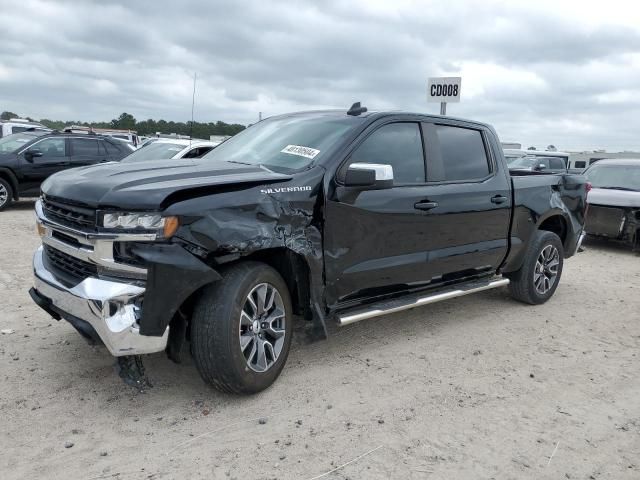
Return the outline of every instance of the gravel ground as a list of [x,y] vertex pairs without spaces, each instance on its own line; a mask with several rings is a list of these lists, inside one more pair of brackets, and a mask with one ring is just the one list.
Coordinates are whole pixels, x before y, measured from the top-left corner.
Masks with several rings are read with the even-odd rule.
[[545,305],[533,307],[512,302],[503,288],[337,329],[329,340],[308,345],[296,340],[283,374],[271,389],[249,398],[219,394],[202,383],[193,364],[174,365],[162,353],[147,357],[145,365],[154,386],[142,394],[123,384],[115,372],[114,361],[104,349],[88,346],[69,324],[52,320],[32,303],[27,292],[31,284],[31,254],[38,245],[31,202],[25,201],[0,214],[0,298],[2,306],[0,344],[0,477],[5,480],[46,478],[83,479],[315,479],[522,479],[640,479],[640,258],[625,248],[593,241],[586,244],[587,251],[569,260],[555,297]]

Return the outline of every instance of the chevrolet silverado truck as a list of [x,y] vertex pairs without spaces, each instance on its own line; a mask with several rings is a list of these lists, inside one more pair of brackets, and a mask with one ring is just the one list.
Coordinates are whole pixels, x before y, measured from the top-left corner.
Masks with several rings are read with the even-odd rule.
[[282,371],[290,349],[294,319],[307,322],[307,331],[324,336],[330,323],[342,325],[506,285],[515,299],[532,305],[548,301],[559,285],[564,259],[576,253],[583,231],[587,184],[582,176],[566,174],[509,173],[496,132],[490,126],[472,121],[412,113],[370,112],[356,103],[347,111],[317,111],[282,115],[258,122],[199,159],[104,164],[61,172],[46,181],[35,207],[42,245],[34,255],[35,286],[29,291],[34,301],[54,318],[67,320],[87,339],[104,344],[113,356],[140,359],[139,355],[163,351],[176,362],[189,350],[204,381],[222,390],[253,394],[271,385]]

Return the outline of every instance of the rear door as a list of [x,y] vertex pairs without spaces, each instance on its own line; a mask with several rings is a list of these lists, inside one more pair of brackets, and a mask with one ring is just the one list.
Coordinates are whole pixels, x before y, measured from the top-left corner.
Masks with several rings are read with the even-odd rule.
[[457,122],[452,124],[442,123],[423,123],[427,156],[427,183],[422,201],[435,206],[424,212],[423,222],[428,232],[428,269],[434,283],[450,281],[495,271],[507,254],[512,201],[510,179],[493,153],[491,133],[476,126]]
[[107,161],[107,157],[106,150],[99,148],[98,139],[87,136],[87,138],[75,137],[70,138],[71,154],[71,167],[77,167],[89,165]]

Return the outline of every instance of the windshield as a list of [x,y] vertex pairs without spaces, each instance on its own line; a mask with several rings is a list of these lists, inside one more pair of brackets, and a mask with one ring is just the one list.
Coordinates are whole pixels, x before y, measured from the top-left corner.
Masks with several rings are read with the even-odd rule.
[[640,165],[604,165],[600,164],[590,168],[584,173],[588,180],[594,188],[608,188],[635,191],[640,191]]
[[186,147],[185,145],[175,143],[155,142],[143,148],[136,150],[123,159],[123,161],[128,162],[168,159],[172,158]]
[[202,158],[208,160],[220,160],[253,165],[263,165],[270,169],[286,173],[307,168],[312,163],[320,158],[346,132],[356,125],[356,120],[352,117],[331,115],[321,116],[292,116],[269,119],[257,123],[221,144]]
[[9,135],[1,139],[0,140],[0,153],[8,153],[13,152],[19,149],[28,143],[32,141],[38,136],[43,134],[46,132],[39,133],[33,132],[29,134],[20,134],[20,133]]

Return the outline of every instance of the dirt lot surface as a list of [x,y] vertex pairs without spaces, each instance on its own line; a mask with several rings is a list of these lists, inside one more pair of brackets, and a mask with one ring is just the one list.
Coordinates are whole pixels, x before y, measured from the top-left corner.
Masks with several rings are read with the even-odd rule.
[[254,397],[223,396],[202,383],[193,364],[175,365],[162,354],[147,357],[146,366],[154,387],[143,393],[124,385],[115,372],[114,361],[104,349],[89,346],[66,322],[52,320],[32,303],[27,292],[31,284],[31,255],[38,245],[30,201],[0,213],[0,299],[2,304],[0,346],[0,477],[4,479],[201,479],[482,479],[640,479],[640,257],[623,248],[592,241],[586,244],[588,251],[568,260],[557,295],[545,305],[533,307],[515,303],[500,289],[338,329],[329,340],[308,345],[296,340],[286,368],[274,387]]

